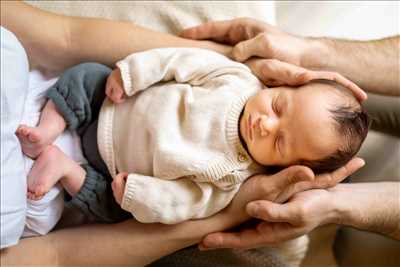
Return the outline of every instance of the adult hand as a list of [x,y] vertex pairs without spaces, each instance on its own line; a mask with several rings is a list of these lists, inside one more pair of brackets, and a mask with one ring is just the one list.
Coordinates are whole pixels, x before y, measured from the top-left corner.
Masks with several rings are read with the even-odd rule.
[[267,86],[280,86],[284,85],[295,86],[299,86],[307,83],[313,80],[323,79],[324,80],[330,80],[340,84],[351,91],[356,98],[360,101],[363,101],[367,99],[367,94],[354,83],[338,73],[327,71],[315,71],[306,69],[299,66],[295,65],[275,59],[265,59],[257,58],[247,60],[245,63],[260,80]]
[[310,168],[304,166],[296,165],[287,168],[273,175],[267,175],[263,174],[254,176],[250,178],[241,186],[239,191],[231,203],[223,212],[227,214],[231,214],[236,217],[250,219],[250,217],[246,211],[246,206],[249,202],[261,199],[267,199],[273,201],[281,202],[286,200],[297,192],[307,189],[314,183],[314,174]]
[[307,43],[307,39],[291,35],[282,31],[277,28],[262,21],[248,18],[239,18],[234,20],[209,22],[198,26],[186,29],[181,33],[181,37],[193,39],[210,39],[218,42],[227,43],[234,46],[232,53],[233,59],[242,62],[253,56],[276,59],[298,65],[300,65],[304,51],[308,48]]
[[182,37],[194,39],[210,39],[219,42],[229,43],[234,46],[231,57],[237,61],[243,62],[252,57],[259,57],[259,59],[250,60],[247,64],[258,77],[261,80],[268,86],[290,85],[295,86],[301,85],[316,79],[325,79],[334,81],[342,85],[352,91],[356,98],[362,101],[367,99],[366,93],[355,84],[349,80],[335,72],[319,71],[312,71],[299,66],[307,65],[303,62],[305,56],[310,48],[310,39],[291,35],[282,31],[275,27],[264,22],[253,19],[245,18],[240,18],[226,21],[209,22],[202,25],[184,30],[181,34]]
[[[249,216],[264,220],[254,228],[246,229],[236,232],[224,232],[212,233],[206,236],[200,245],[200,249],[229,248],[249,248],[270,245],[295,238],[307,233],[316,227],[325,223],[329,222],[333,215],[333,208],[329,192],[323,189],[332,187],[356,171],[364,165],[364,161],[358,158],[354,158],[344,166],[331,173],[322,174],[317,176],[312,180],[299,181],[291,184],[285,193],[281,186],[280,190],[284,194],[256,194],[257,200],[249,202],[246,209]],[[256,180],[250,179],[249,181],[252,185],[252,189],[258,192],[260,187],[267,191],[266,186],[275,186],[272,184],[266,184],[269,179],[261,180]],[[247,197],[243,195],[255,193],[246,189],[240,190],[237,197],[240,200]],[[274,191],[274,188],[269,188],[269,192]],[[235,198],[231,205],[235,205],[236,197]],[[286,204],[278,204],[286,201],[289,200]]]

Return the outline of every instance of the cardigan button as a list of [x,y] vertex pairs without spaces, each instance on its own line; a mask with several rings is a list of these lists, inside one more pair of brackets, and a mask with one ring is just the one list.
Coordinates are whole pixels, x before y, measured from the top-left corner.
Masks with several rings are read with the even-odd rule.
[[247,161],[248,158],[247,157],[244,153],[240,152],[238,154],[238,160],[239,162],[243,162]]

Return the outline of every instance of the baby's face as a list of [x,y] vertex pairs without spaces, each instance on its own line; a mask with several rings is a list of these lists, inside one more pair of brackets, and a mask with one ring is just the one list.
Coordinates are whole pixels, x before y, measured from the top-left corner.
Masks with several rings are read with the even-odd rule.
[[287,87],[280,87],[262,90],[250,98],[246,104],[243,114],[240,120],[240,133],[247,146],[248,151],[255,161],[262,165],[269,166],[273,165],[280,166],[286,166],[297,163],[301,160],[318,160],[327,156],[334,152],[339,145],[340,140],[335,132],[334,126],[328,110],[332,103],[332,94],[326,90],[320,90],[317,85],[309,85],[294,89]]

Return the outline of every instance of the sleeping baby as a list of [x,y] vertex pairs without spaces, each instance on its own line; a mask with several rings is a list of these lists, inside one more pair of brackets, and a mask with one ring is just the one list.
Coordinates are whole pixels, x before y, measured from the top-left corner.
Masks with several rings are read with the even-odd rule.
[[[253,175],[268,172],[273,167],[284,167],[295,164],[310,166],[316,173],[331,171],[347,163],[358,151],[368,132],[368,117],[359,103],[349,90],[334,82],[323,80],[317,80],[297,88],[283,86],[267,89],[251,72],[248,67],[211,51],[194,48],[163,48],[133,54],[117,63],[117,68],[113,71],[103,65],[92,63],[77,65],[64,72],[58,81],[47,93],[48,101],[43,109],[38,127],[20,126],[16,132],[25,154],[36,160],[28,178],[28,198],[38,199],[59,181],[71,197],[70,204],[75,205],[93,222],[117,222],[133,216],[139,221],[147,223],[156,222],[172,224],[191,219],[208,217],[223,209],[229,204],[243,182]],[[89,164],[79,165],[51,144],[66,128],[77,131],[82,141],[82,149]]]

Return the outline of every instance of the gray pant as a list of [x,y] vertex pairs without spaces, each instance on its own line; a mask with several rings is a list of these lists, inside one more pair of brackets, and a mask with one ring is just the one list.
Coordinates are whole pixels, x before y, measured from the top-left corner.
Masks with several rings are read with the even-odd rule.
[[103,65],[95,63],[84,63],[71,68],[64,72],[60,78],[54,86],[48,90],[47,97],[52,100],[66,121],[68,129],[72,130],[76,130],[81,137],[83,152],[89,163],[82,165],[86,172],[85,182],[79,192],[73,197],[67,196],[66,202],[66,206],[75,207],[83,214],[87,222],[93,222],[112,223],[119,222],[131,217],[130,213],[123,211],[114,198],[111,186],[112,178],[104,162],[100,157],[97,144],[97,120],[99,112],[105,96],[105,88],[107,77],[111,73],[111,69]]

